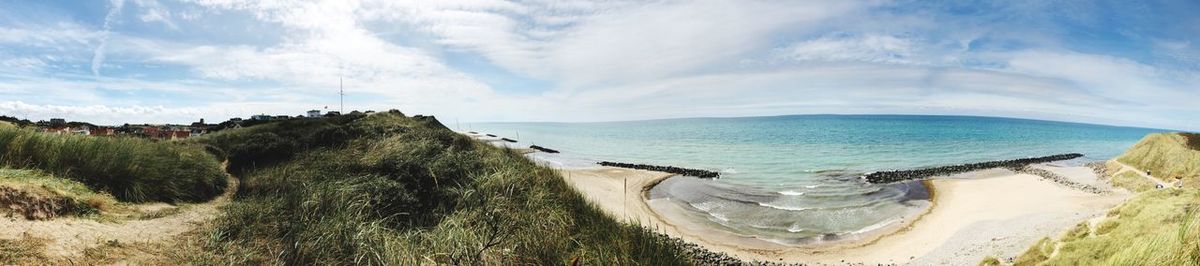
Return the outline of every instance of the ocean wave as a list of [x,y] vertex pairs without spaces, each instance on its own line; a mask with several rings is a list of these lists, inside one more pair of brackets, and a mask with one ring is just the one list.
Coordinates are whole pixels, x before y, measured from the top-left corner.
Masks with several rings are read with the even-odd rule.
[[720,170],[720,172],[724,173],[728,173],[733,174],[740,173],[734,168],[728,168]]
[[806,187],[804,188],[810,189],[814,189],[820,187],[820,185],[807,185],[803,187]]
[[779,194],[791,196],[798,196],[806,194],[803,192],[791,190],[785,190],[787,191],[782,191],[778,192]]
[[799,224],[793,224],[786,229],[788,232],[795,233],[806,231],[805,229],[799,227]]
[[870,225],[855,231],[847,232],[842,235],[855,235],[862,234],[880,229],[892,224],[897,223],[901,221],[900,219],[892,219],[890,220],[886,220],[882,222]]
[[774,205],[767,203],[763,203],[759,202],[758,205],[761,206],[776,209],[792,211],[800,211],[816,209],[816,208],[797,207],[783,206]]

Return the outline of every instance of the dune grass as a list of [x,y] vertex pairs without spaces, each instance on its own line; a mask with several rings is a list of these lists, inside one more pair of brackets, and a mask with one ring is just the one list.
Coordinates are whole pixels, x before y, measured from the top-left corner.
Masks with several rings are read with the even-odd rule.
[[1155,183],[1133,172],[1127,171],[1114,176],[1109,180],[1114,186],[1124,188],[1134,192],[1142,192],[1155,189],[1156,185]]
[[1193,188],[1200,188],[1200,149],[1193,148],[1200,142],[1195,134],[1169,133],[1157,133],[1148,135],[1116,159],[1121,162],[1145,171],[1151,171],[1152,175],[1161,179],[1166,182],[1173,182],[1176,177],[1181,177],[1186,187]]
[[116,199],[105,193],[97,193],[79,181],[56,177],[38,170],[0,168],[0,186],[9,187],[40,194],[50,194],[43,196],[56,197],[62,197],[67,199],[72,203],[70,209],[75,210],[74,215],[84,215],[97,214],[101,211],[109,210],[118,203]]
[[[235,201],[204,237],[205,247],[212,254],[187,258],[193,261],[222,261],[237,264],[352,264],[418,265],[429,264],[558,265],[578,262],[584,265],[623,265],[634,264],[669,265],[689,264],[674,244],[641,227],[616,222],[588,203],[552,170],[537,165],[512,150],[497,148],[454,133],[431,119],[415,119],[387,113],[282,123],[231,130],[196,140],[225,150],[231,162],[243,166],[242,184]],[[242,155],[260,152],[244,146],[251,140],[285,153],[266,159]]]
[[225,176],[217,160],[200,146],[184,144],[177,142],[157,142],[143,139],[44,134],[29,130],[13,128],[0,128],[0,166],[15,168],[42,170],[59,177],[67,178],[80,182],[97,191],[107,192],[122,201],[135,202],[158,201],[169,202],[186,201],[191,202],[207,200],[221,193],[226,185]]
[[[1172,190],[1155,190],[1140,194],[1135,198],[1110,212],[1105,220],[1099,223],[1094,231],[1088,230],[1087,223],[1081,223],[1057,240],[1043,239],[1019,257],[1017,265],[1200,265],[1200,199],[1200,190]],[[1061,245],[1056,255],[1050,258],[1054,245]]]

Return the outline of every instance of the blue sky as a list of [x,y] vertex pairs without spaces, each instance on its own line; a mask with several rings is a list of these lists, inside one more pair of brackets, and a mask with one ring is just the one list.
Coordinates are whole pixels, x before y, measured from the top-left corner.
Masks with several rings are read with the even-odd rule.
[[0,0],[0,113],[39,120],[55,116],[101,123],[214,121],[259,113],[296,115],[310,109],[337,108],[338,76],[345,76],[347,109],[401,110],[463,121],[602,121],[684,117],[840,113],[988,115],[1192,130],[1200,130],[1200,15],[1200,1],[492,1],[485,0],[445,1],[253,1],[231,0],[20,1]]

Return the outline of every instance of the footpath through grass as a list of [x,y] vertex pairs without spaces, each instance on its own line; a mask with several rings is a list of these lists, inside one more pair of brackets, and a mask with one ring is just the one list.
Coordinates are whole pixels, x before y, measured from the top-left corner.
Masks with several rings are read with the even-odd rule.
[[136,202],[156,201],[169,202],[196,202],[210,199],[221,193],[226,185],[225,175],[217,160],[198,145],[166,141],[162,142],[131,138],[47,134],[25,129],[0,127],[0,166],[15,168],[42,170],[58,177],[68,178],[82,183],[95,190],[109,193],[121,201]]
[[412,265],[433,264],[562,265],[577,261],[585,265],[622,265],[635,264],[668,265],[689,264],[674,244],[638,226],[619,223],[587,203],[552,170],[537,165],[516,152],[487,145],[452,132],[430,118],[407,118],[397,112],[362,116],[348,115],[336,118],[293,120],[222,132],[196,140],[222,148],[241,174],[242,185],[226,216],[219,219],[203,241],[207,252],[187,258],[190,262],[223,261],[238,264],[357,264]]

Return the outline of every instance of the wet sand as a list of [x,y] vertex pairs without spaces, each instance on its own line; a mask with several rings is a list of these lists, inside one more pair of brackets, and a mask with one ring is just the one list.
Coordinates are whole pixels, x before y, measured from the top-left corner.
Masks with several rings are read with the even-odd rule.
[[1128,198],[1128,194],[1097,195],[1076,190],[1031,175],[991,170],[931,180],[928,184],[934,193],[931,208],[922,216],[883,230],[877,237],[866,237],[855,242],[821,247],[784,245],[747,236],[736,235],[701,223],[692,213],[665,199],[649,199],[646,192],[659,182],[673,175],[665,173],[615,168],[561,170],[564,179],[590,201],[617,219],[642,225],[705,247],[713,251],[726,253],[744,260],[839,264],[847,263],[884,264],[976,264],[987,255],[1005,258],[1014,256],[1042,237],[1057,235],[1076,223],[1100,215]]

